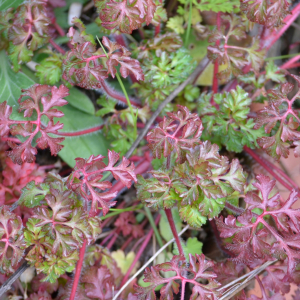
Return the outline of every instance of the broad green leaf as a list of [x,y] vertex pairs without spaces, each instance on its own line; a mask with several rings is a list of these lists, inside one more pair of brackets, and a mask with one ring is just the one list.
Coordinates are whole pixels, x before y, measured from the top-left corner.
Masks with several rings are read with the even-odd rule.
[[[115,260],[118,266],[123,274],[127,274],[126,273],[130,267],[135,257],[135,253],[133,251],[129,252],[125,257],[125,255],[124,251],[119,249],[120,250],[115,251],[111,253],[112,258]],[[136,265],[133,269],[131,273],[132,274],[134,274],[136,272],[138,265]]]
[[95,109],[93,104],[89,97],[85,94],[81,92],[81,91],[74,87],[73,87],[69,89],[70,96],[69,94],[69,96],[65,98],[68,102],[69,104],[78,109],[86,113],[93,115],[95,114]]
[[[106,156],[109,144],[99,130],[92,133],[84,135],[76,136],[66,137],[63,143],[64,147],[58,154],[66,163],[72,167],[76,166],[75,165],[75,158],[79,157],[84,158],[89,158],[92,154],[96,155],[101,154]],[[98,126],[102,124],[102,119],[83,112],[70,105],[67,105],[60,108],[60,110],[66,115],[59,119],[55,119],[55,121],[59,120],[60,122],[64,123],[64,127],[61,132],[73,133],[91,128]]]
[[21,94],[21,90],[29,87],[35,83],[33,80],[23,73],[21,72],[16,73],[12,71],[8,58],[3,49],[0,53],[0,83],[1,81],[0,90],[0,102],[7,101],[8,105],[13,106],[18,105],[18,99]]
[[[160,232],[163,238],[167,241],[169,241],[174,237],[171,230],[168,220],[164,211],[162,210],[160,210],[161,216],[160,223],[159,221],[159,226]],[[172,211],[172,213],[173,217],[177,232],[180,232],[182,227],[182,222],[179,215],[178,210],[177,208],[173,208]]]
[[15,8],[17,7],[25,1],[23,0],[0,0],[0,10],[3,11],[4,11],[12,7]]
[[50,187],[49,185],[44,183],[38,184],[36,185],[34,181],[31,181],[22,189],[22,193],[18,201],[19,205],[23,204],[24,205],[30,208],[40,205],[40,202],[45,198],[46,194],[50,192]]
[[[189,254],[195,256],[195,254],[202,254],[202,249],[203,243],[199,241],[198,240],[196,237],[191,237],[189,238],[188,238],[186,243],[182,243],[182,246],[184,254],[187,260],[189,260]],[[176,243],[174,243],[174,247],[173,252],[175,255],[179,255],[179,253],[178,248]]]

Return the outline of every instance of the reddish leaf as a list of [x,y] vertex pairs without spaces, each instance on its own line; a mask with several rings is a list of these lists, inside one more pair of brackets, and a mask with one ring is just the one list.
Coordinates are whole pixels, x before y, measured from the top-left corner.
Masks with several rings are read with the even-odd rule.
[[113,206],[116,202],[108,202],[116,196],[117,192],[99,192],[95,189],[103,190],[108,189],[112,186],[110,182],[106,181],[100,181],[103,177],[102,173],[108,171],[112,173],[116,180],[120,180],[126,186],[130,187],[132,180],[136,181],[136,177],[134,171],[134,165],[132,164],[124,157],[120,165],[114,166],[117,162],[119,158],[119,154],[118,153],[108,150],[108,165],[106,166],[103,161],[104,157],[101,155],[95,156],[93,155],[88,159],[77,158],[74,171],[70,176],[68,180],[68,186],[84,197],[84,199],[92,201],[92,206],[91,211],[96,213],[97,203],[99,203],[104,215],[109,211],[109,207]]
[[284,24],[283,21],[286,16],[291,13],[288,10],[291,3],[287,0],[270,0],[272,1],[264,0],[241,0],[241,4],[240,8],[247,16],[250,21],[265,25],[270,28],[274,27],[278,27]]
[[108,54],[109,58],[106,63],[107,65],[108,71],[114,79],[116,72],[116,66],[121,65],[120,70],[121,75],[125,78],[131,73],[134,75],[137,80],[144,80],[144,75],[138,60],[130,58],[131,53],[124,47],[110,41],[107,37],[103,37],[102,44],[109,49]]
[[23,226],[21,218],[13,213],[11,213],[8,206],[2,206],[0,209],[0,268],[5,272],[10,273],[14,272],[18,262],[22,259],[24,252],[25,245],[22,228]]
[[[259,138],[257,141],[260,147],[266,150],[268,154],[277,160],[282,156],[286,158],[288,157],[290,144],[292,142],[297,146],[297,144],[300,139],[300,134],[298,130],[300,123],[297,111],[293,109],[293,104],[299,96],[300,92],[298,91],[294,97],[290,101],[286,95],[295,87],[290,83],[286,83],[281,85],[278,89],[269,90],[268,92],[269,100],[268,105],[257,113],[256,123],[254,128],[257,129],[261,127],[265,124],[265,132],[268,133],[274,132],[275,125],[279,122],[278,130],[276,127],[276,132],[272,136]],[[299,81],[295,75],[290,75],[295,78],[299,85]],[[296,146],[295,155],[299,152]]]
[[162,153],[164,157],[168,157],[174,149],[177,154],[177,158],[176,162],[182,163],[186,160],[185,153],[187,148],[192,148],[200,144],[200,137],[202,133],[203,129],[202,122],[197,114],[191,114],[187,108],[182,106],[178,105],[178,111],[176,114],[168,113],[168,117],[164,117],[163,121],[159,123],[158,127],[150,131],[147,136],[147,140],[150,148],[153,154],[154,158],[161,158]]
[[85,283],[85,291],[87,296],[91,298],[94,298],[102,300],[111,300],[113,296],[113,293],[117,291],[113,291],[114,283],[114,278],[109,271],[107,267],[103,266],[99,268],[93,267],[88,270],[87,274],[83,275],[81,282]]
[[[137,296],[139,300],[156,300],[154,289],[161,284],[167,284],[161,290],[161,299],[173,299],[173,293],[178,294],[179,290],[179,284],[174,280],[183,280],[186,282],[190,282],[194,285],[192,299],[196,299],[200,294],[202,299],[217,299],[217,294],[216,289],[220,284],[214,280],[216,274],[209,270],[214,265],[212,261],[207,261],[203,255],[197,255],[193,256],[189,254],[190,263],[186,262],[184,257],[174,256],[170,262],[163,263],[150,268],[146,268],[144,274],[144,281],[152,284],[146,287],[135,286]],[[159,272],[167,272],[170,271],[175,272],[175,275],[169,278],[163,277]],[[201,278],[207,280],[208,284],[203,285],[197,281]]]
[[143,236],[144,233],[142,228],[140,224],[136,224],[136,220],[134,215],[133,212],[123,212],[118,218],[115,223],[115,226],[120,229],[124,237],[131,235],[135,238],[137,238]]
[[[300,259],[300,229],[299,225],[300,215],[300,209],[293,209],[292,206],[298,198],[297,190],[292,191],[287,201],[283,202],[279,201],[280,197],[278,193],[271,195],[275,182],[268,177],[263,175],[257,175],[257,182],[253,184],[261,193],[262,197],[252,192],[247,193],[245,200],[249,205],[243,214],[236,218],[232,216],[228,216],[224,221],[222,216],[216,220],[218,228],[220,232],[220,236],[225,238],[232,237],[232,241],[225,246],[237,256],[234,260],[248,264],[259,258],[264,260],[276,258],[280,260],[284,260],[288,257],[288,274],[292,274],[296,266]],[[267,216],[272,217],[273,220],[277,226],[263,218]],[[236,219],[241,225],[236,225]],[[261,213],[256,212],[259,208]],[[256,209],[255,214],[252,210]]]
[[[100,18],[102,22],[102,26],[107,29],[111,30],[115,28],[121,31],[121,32],[130,34],[133,30],[137,29],[142,26],[142,23],[145,22],[149,25],[154,15],[156,8],[155,3],[151,0],[138,0],[132,3],[132,2],[125,0],[119,2],[111,0],[105,4],[104,8],[99,5]],[[95,2],[100,2],[99,0]]]
[[[20,135],[29,138],[22,143],[8,142],[12,150],[7,152],[8,156],[12,159],[14,163],[22,164],[23,162],[34,163],[37,151],[34,145],[34,139],[39,132],[42,136],[36,140],[38,146],[43,149],[50,147],[51,153],[52,155],[56,155],[63,147],[60,143],[65,139],[61,137],[58,138],[50,137],[49,134],[57,134],[59,129],[63,129],[63,124],[58,122],[54,124],[53,119],[62,117],[63,113],[52,107],[55,106],[62,106],[67,104],[67,101],[62,98],[68,96],[68,89],[62,85],[58,88],[45,85],[36,84],[31,87],[21,92],[23,92],[18,101],[20,105],[19,112],[23,111],[25,119],[26,118],[32,117],[34,110],[36,113],[36,120],[32,121],[30,120],[26,122],[13,120],[8,117],[11,112],[11,108],[4,101],[0,107],[0,133],[3,135],[8,135],[9,133],[13,135]],[[41,121],[43,116],[46,116],[49,120],[46,126]],[[42,103],[43,109],[40,109],[40,103]]]

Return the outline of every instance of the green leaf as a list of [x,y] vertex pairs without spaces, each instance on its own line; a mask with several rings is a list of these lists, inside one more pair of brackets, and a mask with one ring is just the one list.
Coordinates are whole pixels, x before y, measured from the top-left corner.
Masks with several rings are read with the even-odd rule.
[[280,82],[284,82],[285,80],[284,70],[279,69],[276,65],[275,65],[273,60],[270,60],[272,61],[268,62],[265,68],[266,72],[266,79],[270,79],[273,81],[280,83]]
[[[131,265],[134,260],[135,256],[135,253],[132,251],[130,251],[126,256],[123,250],[120,249],[111,253],[112,258],[115,260],[118,266],[123,274],[126,274]],[[131,271],[131,274],[133,274],[136,272],[137,266]]]
[[21,89],[25,89],[34,84],[35,82],[25,74],[21,72],[16,73],[12,71],[8,58],[3,49],[0,53],[0,83],[1,81],[0,90],[0,102],[7,101],[8,105],[13,106],[18,106],[18,99],[21,94]]
[[48,184],[44,183],[38,184],[36,185],[34,181],[30,181],[22,190],[22,193],[18,201],[19,205],[23,204],[24,205],[30,208],[40,205],[40,202],[45,198],[46,194],[50,192],[50,187]]
[[69,96],[65,98],[69,103],[69,104],[83,112],[88,113],[86,114],[94,115],[95,113],[95,108],[92,102],[88,96],[87,95],[76,88],[74,87],[73,87],[69,89],[70,96],[69,94]]
[[[78,136],[66,136],[64,141],[61,143],[65,146],[58,154],[69,166],[74,167],[75,165],[75,158],[79,157],[83,158],[87,158],[94,154],[95,155],[100,155],[98,154],[106,155],[109,144],[108,143],[100,131],[97,131],[92,133]],[[60,110],[64,113],[64,117],[59,119],[64,125],[62,132],[72,133],[84,130],[98,126],[102,124],[102,119],[83,112],[70,105],[67,105],[60,108]]]
[[[169,224],[168,220],[164,211],[162,210],[160,210],[161,218],[159,224],[159,229],[162,236],[166,241],[169,241],[174,237]],[[179,213],[177,208],[173,208],[172,210],[172,214],[177,232],[180,232],[182,228],[182,222],[180,218]]]
[[3,11],[4,11],[12,7],[15,8],[17,7],[25,1],[23,0],[0,0],[0,10]]
[[210,219],[211,219],[219,215],[220,211],[221,212],[225,205],[226,198],[218,198],[216,199],[204,197],[203,200],[200,201],[199,210],[200,210],[202,215],[206,216]]
[[179,212],[181,219],[182,219],[187,222],[190,226],[196,228],[200,228],[206,221],[206,217],[202,216],[202,215],[200,212],[197,204],[193,205],[189,205],[181,207],[180,206]]
[[[188,237],[186,244],[182,242],[182,246],[184,254],[187,260],[189,260],[189,254],[195,256],[195,254],[202,254],[202,251],[203,243],[201,242],[195,237],[194,238],[190,237],[189,239]],[[179,255],[179,253],[178,248],[176,243],[174,243],[174,247],[173,251],[174,255]]]

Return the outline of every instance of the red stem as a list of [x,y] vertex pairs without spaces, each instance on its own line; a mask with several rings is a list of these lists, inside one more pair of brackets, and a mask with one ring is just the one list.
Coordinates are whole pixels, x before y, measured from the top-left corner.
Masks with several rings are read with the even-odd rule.
[[122,245],[121,250],[123,250],[124,251],[133,239],[133,236],[131,236],[131,237],[127,239],[125,243]]
[[115,229],[114,232],[111,233],[104,238],[100,244],[101,246],[105,246],[104,245],[109,239],[111,239],[115,232]]
[[225,203],[225,207],[230,210],[234,212],[235,214],[240,215],[244,212],[244,209],[239,207],[237,207],[231,204],[227,201]]
[[56,21],[53,23],[53,25],[54,27],[60,36],[65,36],[65,33],[63,29],[58,25]]
[[160,32],[160,24],[156,26],[155,29],[155,38]]
[[18,138],[6,137],[2,137],[0,138],[4,141],[10,141],[16,143],[21,143],[21,142]]
[[[121,283],[120,286],[121,287],[126,283],[134,267],[140,258],[148,244],[153,234],[153,229],[151,228],[144,241],[136,255],[131,265],[123,278]],[[155,220],[155,224],[157,225],[158,224],[161,217],[161,215],[158,215]]]
[[179,252],[180,255],[183,256],[184,256],[184,254],[182,246],[177,232],[175,224],[173,218],[171,209],[165,209],[165,211],[170,227],[176,242]]
[[299,189],[298,185],[286,174],[285,174],[283,170],[282,170],[278,167],[269,161],[268,161],[262,157],[262,158],[270,167],[275,169],[280,175],[284,177],[286,181],[294,187],[294,188]]
[[49,41],[52,46],[59,52],[62,54],[64,54],[67,52],[63,49],[57,44],[52,40],[54,39],[50,39]]
[[83,264],[86,247],[87,241],[85,240],[79,253],[79,259],[76,268],[74,279],[70,296],[69,300],[73,300],[75,299],[77,287],[79,283],[82,266]]
[[268,51],[274,44],[285,32],[300,14],[300,3],[291,11],[291,15],[289,15],[283,20],[284,26],[278,31],[277,31],[275,35],[270,38],[268,44],[266,48],[267,50]]
[[283,69],[287,69],[291,68],[292,64],[293,66],[295,62],[296,63],[300,58],[300,55],[298,55],[292,58],[281,66],[280,68]]
[[110,250],[112,246],[113,246],[119,235],[120,231],[120,230],[118,227],[117,229],[114,234],[114,235],[106,247],[106,248]]
[[184,300],[185,298],[185,289],[186,281],[184,280],[182,280],[181,293],[181,300]]
[[[109,86],[105,81],[103,81],[101,82],[103,90],[107,93],[107,95],[114,99],[118,100],[126,104],[127,106],[127,101],[125,96],[115,91],[110,87]],[[135,100],[129,97],[131,104],[136,107],[141,107],[141,104],[139,103]]]
[[63,136],[70,136],[74,137],[75,136],[79,136],[95,132],[101,130],[104,126],[105,125],[100,125],[98,126],[83,130],[74,132],[60,132],[56,133],[56,135]]
[[246,146],[244,146],[244,151],[254,158],[264,169],[268,172],[279,182],[286,188],[290,191],[294,190],[293,189],[292,187],[283,180],[282,181],[282,177],[281,177],[275,173],[265,161],[257,154],[252,150]]

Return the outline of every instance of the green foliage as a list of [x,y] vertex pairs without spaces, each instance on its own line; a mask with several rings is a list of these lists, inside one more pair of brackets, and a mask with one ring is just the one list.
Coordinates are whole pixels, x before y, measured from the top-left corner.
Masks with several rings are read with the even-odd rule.
[[241,152],[244,145],[253,148],[257,147],[256,139],[264,136],[263,130],[255,130],[254,127],[255,124],[253,119],[248,119],[248,114],[250,111],[251,100],[246,92],[238,85],[236,90],[232,90],[223,94],[214,94],[214,100],[218,105],[218,109],[212,105],[210,100],[212,96],[211,94],[206,95],[202,95],[198,102],[198,111],[204,124],[205,130],[203,134],[203,139],[208,139],[221,145],[225,145],[228,151]]
[[49,193],[50,189],[50,185],[45,183],[43,183],[36,185],[34,181],[30,181],[22,190],[22,193],[18,201],[19,206],[20,205],[24,205],[30,208],[32,208],[36,206],[41,205],[41,201],[44,200],[45,196]]
[[[174,237],[169,224],[168,220],[164,211],[165,210],[160,210],[161,218],[159,224],[159,228],[161,236],[167,241],[169,241]],[[180,232],[182,228],[182,222],[177,208],[175,206],[172,210],[172,214],[175,225],[177,232]]]
[[36,66],[36,76],[38,77],[41,84],[46,84],[53,85],[57,83],[61,80],[62,72],[62,61],[64,58],[64,56],[58,53],[55,53],[49,50],[44,50],[43,53],[45,53],[49,54],[49,56],[43,60],[42,60],[40,64]]
[[[137,89],[144,103],[148,104],[151,110],[155,110],[161,101],[162,101],[182,82],[192,73],[196,65],[192,58],[187,50],[180,48],[178,51],[172,52],[165,51],[154,53],[154,51],[147,53],[147,57],[143,62],[143,68],[145,76],[145,82],[136,83],[132,86]],[[172,50],[171,45],[169,49]]]
[[[82,203],[73,192],[68,190],[61,179],[54,175],[50,175],[47,183],[42,183],[35,187],[32,181],[26,186],[21,197],[24,204],[31,207],[41,204],[33,209],[33,217],[28,220],[24,234],[26,245],[30,250],[26,257],[27,261],[39,271],[47,275],[44,280],[53,283],[59,277],[66,272],[72,272],[78,259],[78,251],[82,245],[85,238],[89,242],[94,241],[101,231],[100,223],[100,219],[96,217],[91,217],[84,211]],[[30,196],[37,200],[33,203],[29,202]],[[37,203],[41,201],[42,199],[44,203]],[[60,180],[55,182],[55,178]]]
[[[201,11],[205,11],[222,12],[227,13],[238,12],[239,8],[239,4],[240,4],[238,0],[227,1],[225,0],[202,0],[199,2],[195,0],[192,0],[192,2],[193,6]],[[185,4],[189,2],[189,0],[181,0],[179,1],[181,4]]]
[[[202,254],[202,249],[203,243],[199,241],[196,237],[191,237],[187,239],[186,243],[182,243],[182,246],[184,254],[187,260],[189,259],[189,254],[195,256],[195,254]],[[179,255],[178,247],[177,246],[175,242],[173,251],[174,255]]]

